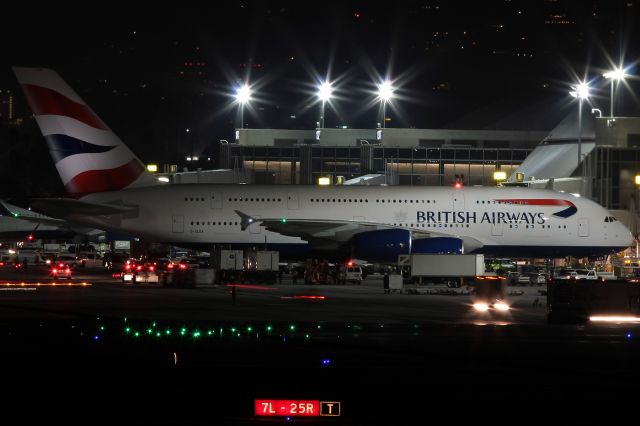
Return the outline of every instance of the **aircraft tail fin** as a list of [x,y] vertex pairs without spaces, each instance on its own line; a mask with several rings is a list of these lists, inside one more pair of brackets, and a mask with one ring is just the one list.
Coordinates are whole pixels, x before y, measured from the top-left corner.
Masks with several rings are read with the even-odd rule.
[[71,196],[78,197],[91,193],[120,190],[126,188],[156,185],[159,181],[146,171],[143,164],[118,137],[56,72],[50,69],[13,67],[40,129],[47,142],[49,150],[66,190]]

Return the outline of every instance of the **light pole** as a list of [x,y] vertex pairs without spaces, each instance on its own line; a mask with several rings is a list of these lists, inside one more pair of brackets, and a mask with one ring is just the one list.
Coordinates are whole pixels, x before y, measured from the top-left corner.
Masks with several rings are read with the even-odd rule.
[[240,128],[244,128],[244,107],[246,103],[250,101],[251,97],[251,90],[248,84],[245,83],[244,85],[237,88],[235,97],[240,106]]
[[578,85],[572,86],[572,90],[570,93],[571,96],[578,99],[579,103],[578,118],[578,168],[580,167],[582,158],[581,146],[582,138],[582,104],[583,100],[588,98],[590,94],[588,84],[584,82],[580,82]]
[[319,86],[318,85],[318,90],[317,95],[321,102],[320,128],[325,128],[325,119],[324,115],[325,111],[325,103],[331,98],[333,90],[331,83],[326,81]]
[[383,128],[387,127],[386,126],[386,104],[393,96],[393,92],[395,89],[389,80],[385,80],[385,81],[378,85],[378,97],[382,103],[382,118]]
[[614,70],[607,72],[603,74],[604,77],[611,80],[610,108],[610,117],[613,117],[614,103],[614,81],[618,81],[623,80],[626,75],[625,70],[620,68],[615,68]]

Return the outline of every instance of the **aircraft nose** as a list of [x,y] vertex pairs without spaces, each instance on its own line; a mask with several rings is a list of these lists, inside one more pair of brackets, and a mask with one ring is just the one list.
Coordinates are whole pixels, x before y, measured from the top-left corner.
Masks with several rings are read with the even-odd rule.
[[624,247],[625,248],[631,246],[634,242],[634,238],[631,232],[627,227],[627,226],[620,222],[619,222],[619,228],[616,233],[616,237],[619,242],[620,247]]

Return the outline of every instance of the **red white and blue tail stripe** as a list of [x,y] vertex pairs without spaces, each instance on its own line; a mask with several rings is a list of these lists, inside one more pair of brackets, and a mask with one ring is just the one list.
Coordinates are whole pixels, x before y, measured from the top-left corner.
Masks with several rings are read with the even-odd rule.
[[157,180],[147,173],[143,164],[115,134],[55,71],[48,69],[15,67],[14,71],[22,87],[39,126],[45,138],[59,174],[68,193],[77,197],[87,194],[156,184]]

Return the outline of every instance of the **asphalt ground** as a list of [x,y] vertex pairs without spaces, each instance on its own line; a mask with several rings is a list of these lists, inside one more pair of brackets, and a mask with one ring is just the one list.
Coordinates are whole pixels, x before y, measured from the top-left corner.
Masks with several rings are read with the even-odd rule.
[[[553,404],[565,410],[567,404],[579,401],[595,414],[636,397],[640,374],[640,328],[635,324],[547,324],[544,287],[509,287],[512,309],[506,314],[474,312],[469,294],[424,294],[447,289],[429,284],[409,293],[384,294],[381,277],[371,276],[359,286],[294,285],[287,279],[276,285],[244,285],[236,287],[235,301],[230,286],[202,286],[186,289],[149,285],[125,285],[102,270],[77,270],[72,280],[51,285],[45,270],[32,267],[26,272],[0,271],[0,362],[3,367],[5,412],[17,415],[21,423],[49,423],[54,420],[157,424],[231,424],[299,422],[329,424],[423,424],[445,415],[456,420],[473,420],[479,412],[493,417],[510,407]],[[329,418],[262,418],[254,414],[254,399],[341,401],[342,416]],[[546,418],[548,411],[536,408],[529,417]]]

